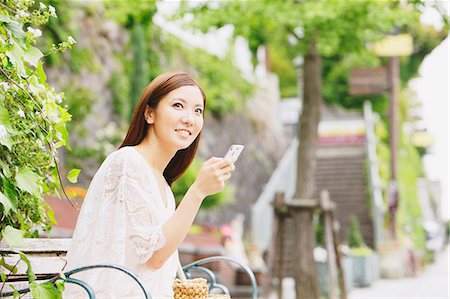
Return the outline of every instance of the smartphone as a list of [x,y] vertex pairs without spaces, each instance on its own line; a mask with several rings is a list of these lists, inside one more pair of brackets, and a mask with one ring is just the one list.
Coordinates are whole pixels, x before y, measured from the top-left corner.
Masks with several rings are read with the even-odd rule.
[[242,145],[232,144],[229,149],[225,155],[224,158],[228,160],[233,163],[236,162],[239,156],[243,150],[244,148],[244,146]]

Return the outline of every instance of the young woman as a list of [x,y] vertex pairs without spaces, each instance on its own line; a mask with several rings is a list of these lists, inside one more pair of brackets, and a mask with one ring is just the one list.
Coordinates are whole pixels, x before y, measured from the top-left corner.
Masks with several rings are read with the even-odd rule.
[[[141,278],[146,288],[154,298],[173,298],[172,283],[176,274],[178,259],[177,247],[182,243],[205,197],[220,191],[224,188],[224,182],[230,177],[235,165],[222,158],[211,158],[204,163],[195,181],[189,189],[176,210],[174,198],[170,186],[189,166],[195,155],[203,126],[203,120],[206,98],[205,93],[189,74],[181,72],[163,73],[153,80],[145,90],[136,108],[127,134],[120,148],[108,156],[99,169],[92,181],[82,207],[74,233],[71,247],[67,254],[68,270],[82,266],[104,263],[119,264],[131,270]],[[142,294],[137,285],[120,272],[113,270],[89,270],[73,276],[91,284],[96,292],[97,298],[141,298]],[[65,298],[75,298],[86,296],[81,287],[66,285]]]

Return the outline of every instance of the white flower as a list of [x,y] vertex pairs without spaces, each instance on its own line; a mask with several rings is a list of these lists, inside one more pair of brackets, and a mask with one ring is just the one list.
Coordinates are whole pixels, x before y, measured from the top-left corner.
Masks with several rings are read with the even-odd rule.
[[73,37],[69,35],[67,38],[68,42],[71,44],[75,44],[76,42],[76,41]]
[[34,29],[31,27],[27,27],[27,31],[31,33],[35,38],[42,36],[42,33],[40,29]]
[[6,82],[1,82],[0,84],[1,88],[5,90],[6,92],[9,88],[9,84]]
[[0,125],[0,138],[5,138],[7,137],[7,133],[6,128],[2,125]]
[[45,107],[43,107],[41,111],[41,114],[43,118],[46,118],[47,116],[47,112]]
[[42,9],[46,9],[47,8],[45,4],[41,2],[39,2],[40,8]]
[[17,113],[21,118],[24,118],[25,116],[25,114],[23,110],[21,109],[19,109]]
[[49,11],[51,15],[52,16],[56,18],[57,18],[56,12],[55,8],[51,5],[49,5]]
[[25,17],[29,17],[30,15],[29,13],[22,10],[19,10],[16,15],[16,17],[25,18]]
[[62,98],[60,94],[57,94],[55,98],[56,102],[59,104],[62,102]]
[[37,142],[36,142],[39,147],[44,150],[46,150],[45,144],[44,146],[41,140],[37,140]]

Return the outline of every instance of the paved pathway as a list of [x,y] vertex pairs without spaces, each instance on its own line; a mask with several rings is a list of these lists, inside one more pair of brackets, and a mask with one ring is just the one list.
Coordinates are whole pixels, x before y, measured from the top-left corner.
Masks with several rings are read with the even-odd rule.
[[415,277],[399,279],[381,279],[374,282],[371,287],[365,288],[357,288],[350,290],[349,299],[450,299],[450,277],[449,272],[450,266],[449,262],[450,248],[448,245],[447,248],[438,254],[434,263],[425,267],[419,275]]
[[[426,266],[417,277],[398,279],[381,279],[374,282],[370,287],[364,288],[353,288],[349,293],[349,299],[450,299],[450,263],[449,259],[450,251],[450,245],[447,248],[438,254],[435,262],[431,265]],[[285,278],[283,281],[283,299],[295,299],[295,295],[294,282],[292,278]],[[268,299],[278,299],[274,291]]]

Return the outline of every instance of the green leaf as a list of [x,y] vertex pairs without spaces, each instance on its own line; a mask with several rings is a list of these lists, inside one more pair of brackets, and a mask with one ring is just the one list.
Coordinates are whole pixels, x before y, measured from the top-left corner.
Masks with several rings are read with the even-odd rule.
[[5,24],[5,28],[9,30],[9,32],[22,44],[20,45],[25,45],[25,43],[26,33],[23,31],[22,24],[19,23],[15,21],[12,21]]
[[56,287],[57,287],[58,291],[62,293],[65,289],[65,281],[63,279],[65,279],[65,277],[62,277],[65,274],[61,273],[61,277],[63,278],[59,280],[58,279],[55,283]]
[[3,206],[4,207],[4,211],[5,215],[8,215],[10,210],[12,209],[14,212],[15,208],[12,203],[9,199],[9,198],[5,196],[1,191],[0,193],[0,202]]
[[57,222],[54,216],[54,211],[51,209],[50,208],[47,212],[47,214],[49,218],[51,224],[56,225],[57,223]]
[[2,106],[0,106],[0,125],[3,125],[5,128],[10,129],[11,129],[11,124],[9,116],[8,110],[6,109]]
[[31,64],[32,66],[37,67],[38,65],[39,60],[43,57],[43,53],[38,49],[34,47],[30,46],[26,51],[23,60]]
[[68,173],[67,178],[71,183],[77,183],[77,179],[79,174],[81,170],[79,169],[73,169]]
[[3,238],[7,244],[11,247],[24,246],[25,242],[23,236],[24,232],[20,230],[14,228],[8,225],[4,228],[2,232]]
[[71,120],[72,119],[72,115],[65,109],[61,107],[58,108],[60,112],[60,117],[62,122],[65,123]]
[[35,275],[33,270],[32,269],[31,264],[28,258],[24,253],[20,251],[16,251],[16,253],[20,255],[21,260],[25,262],[27,266],[27,271],[26,271],[28,278],[29,282],[32,283],[36,280],[36,275]]
[[[0,266],[4,267],[6,269],[10,272],[14,274],[16,274],[18,272],[18,268],[13,264],[8,264],[5,260],[3,255],[0,260]],[[3,278],[2,276],[2,281],[4,281]],[[3,274],[2,272],[0,275]]]
[[14,143],[10,138],[6,137],[7,138],[0,138],[0,144],[6,146],[11,152],[12,146]]
[[9,198],[12,203],[14,207],[17,207],[17,202],[16,198],[18,197],[17,191],[15,190],[15,186],[9,180],[3,179],[3,194]]
[[29,193],[33,195],[38,196],[40,195],[40,191],[39,186],[37,182],[41,180],[41,177],[35,173],[29,168],[27,167],[23,167],[25,168],[20,169],[18,173],[17,172],[15,180],[16,178],[17,185],[20,189]]
[[46,82],[47,78],[47,77],[43,68],[43,66],[42,61],[39,60],[37,68],[35,69],[38,79],[39,83],[43,84],[44,83]]
[[8,165],[3,161],[1,159],[0,162],[1,169],[6,178],[10,178],[11,176],[12,175]]
[[55,287],[52,282],[47,282],[40,284],[36,284],[35,282],[29,285],[33,296],[33,298],[40,299],[57,299],[62,298],[61,294]]
[[18,72],[22,75],[26,74],[23,62],[23,60],[25,53],[18,43],[14,42],[13,45],[12,49],[6,51],[6,56],[8,57],[12,64],[16,66]]
[[0,22],[5,23],[10,23],[12,20],[6,15],[0,14]]
[[58,122],[54,127],[57,132],[57,134],[58,138],[63,139],[54,145],[57,147],[64,145],[68,150],[72,150],[71,149],[68,143],[68,132],[65,123],[61,122]]

